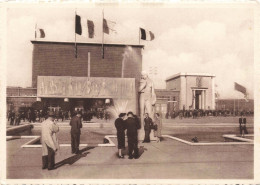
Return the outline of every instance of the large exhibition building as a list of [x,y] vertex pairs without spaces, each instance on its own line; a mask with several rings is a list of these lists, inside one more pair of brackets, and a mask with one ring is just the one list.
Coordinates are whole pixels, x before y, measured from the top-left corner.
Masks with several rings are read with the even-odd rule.
[[[138,91],[139,81],[141,77],[142,65],[142,55],[143,45],[102,44],[96,43],[82,43],[64,42],[30,41],[33,45],[32,62],[32,84],[30,88],[10,87],[7,88],[7,110],[14,110],[17,112],[30,108],[37,109],[44,109],[56,111],[64,110],[76,111],[74,110],[87,111],[103,111],[113,106],[116,112],[131,110],[139,115]],[[211,74],[189,73],[179,73],[166,79],[166,89],[155,89],[157,99],[155,107],[155,111],[161,113],[163,117],[168,113],[173,111],[197,109],[206,110],[215,110],[215,86],[214,84],[215,76]]]

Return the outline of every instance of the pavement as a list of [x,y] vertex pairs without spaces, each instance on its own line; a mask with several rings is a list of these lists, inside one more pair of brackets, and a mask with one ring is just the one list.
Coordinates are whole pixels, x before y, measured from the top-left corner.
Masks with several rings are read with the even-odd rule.
[[[122,159],[117,158],[117,147],[100,147],[96,146],[80,147],[82,153],[77,155],[71,153],[70,147],[61,147],[60,151],[56,154],[56,169],[50,171],[41,169],[41,148],[21,148],[22,145],[31,139],[15,139],[7,141],[7,179],[254,179],[254,145],[217,145],[193,146],[168,138],[164,138],[162,142],[139,143],[140,158],[130,160],[127,155]],[[180,134],[189,132],[189,129],[200,123],[200,121],[193,123],[181,123],[186,127],[177,129],[173,126],[180,123],[165,123],[161,134],[174,134],[177,130]],[[214,133],[216,129],[221,130],[226,129],[233,132],[238,131],[231,127],[237,127],[233,122],[223,123],[222,127],[231,123],[230,128],[212,128],[204,124],[206,132],[210,132]],[[86,123],[85,126],[94,125],[99,132],[106,127],[100,127],[100,123],[94,123],[90,124]],[[113,126],[113,123],[107,123],[106,126]],[[65,126],[69,123],[65,122],[60,124]],[[117,143],[117,139],[115,137],[112,142]],[[126,146],[125,155],[128,152]],[[215,126],[220,123],[214,123]]]
[[20,146],[30,140],[26,139],[9,140],[7,144],[7,179],[72,179],[76,178],[83,179],[251,179],[254,177],[253,168],[253,145],[238,145],[198,146],[191,146],[168,138],[159,143],[154,142],[150,143],[139,143],[139,150],[141,155],[139,159],[128,159],[126,155],[124,160],[117,158],[117,147],[94,147],[89,146],[81,149],[83,154],[72,155],[70,147],[61,147],[60,151],[56,156],[56,163],[57,169],[50,171],[41,169],[41,148],[21,148]]

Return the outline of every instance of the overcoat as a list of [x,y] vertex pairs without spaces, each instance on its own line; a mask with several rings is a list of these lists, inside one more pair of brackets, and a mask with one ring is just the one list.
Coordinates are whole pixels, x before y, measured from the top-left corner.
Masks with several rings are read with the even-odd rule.
[[155,137],[161,137],[162,123],[162,122],[161,118],[155,118],[154,124],[157,125],[157,130],[155,131],[154,132]]
[[42,122],[42,123],[41,144],[42,142],[42,156],[44,156],[48,155],[48,151],[47,146],[51,148],[55,151],[57,150],[55,149],[59,149],[58,139],[57,138],[56,134],[59,130],[58,124],[57,126],[53,121],[52,121],[48,119]]
[[117,130],[118,147],[120,149],[124,147],[125,147],[125,128],[126,130],[125,121],[121,118],[117,118],[115,121],[115,126]]
[[71,134],[79,134],[81,133],[80,130],[82,127],[82,125],[81,118],[77,116],[75,116],[71,119],[70,123],[71,127]]
[[136,118],[132,117],[128,117],[126,121],[126,126],[127,132],[128,142],[137,141],[137,131],[140,127],[140,126]]

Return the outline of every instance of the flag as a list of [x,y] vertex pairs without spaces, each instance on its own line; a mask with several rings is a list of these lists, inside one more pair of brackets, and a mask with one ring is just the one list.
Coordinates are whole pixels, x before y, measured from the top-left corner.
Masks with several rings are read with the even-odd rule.
[[103,32],[107,34],[110,34],[112,30],[113,33],[116,33],[116,30],[114,28],[116,24],[115,22],[104,19],[103,20]]
[[44,29],[38,28],[35,30],[35,38],[45,38],[45,34]]
[[245,96],[247,93],[247,91],[245,87],[235,82],[234,85],[235,90],[236,90],[244,94]]
[[81,18],[79,15],[76,15],[75,18],[75,33],[81,35],[82,33]]
[[81,26],[79,26],[81,30],[81,34],[80,35],[84,37],[94,38],[94,22],[83,17],[83,18],[80,19],[79,24]]
[[154,40],[155,36],[154,35],[151,31],[148,31],[142,28],[140,28],[141,35],[141,39],[143,40],[147,40],[150,41]]
[[94,38],[95,31],[94,28],[94,22],[90,20],[87,20],[88,32],[89,39],[90,38]]

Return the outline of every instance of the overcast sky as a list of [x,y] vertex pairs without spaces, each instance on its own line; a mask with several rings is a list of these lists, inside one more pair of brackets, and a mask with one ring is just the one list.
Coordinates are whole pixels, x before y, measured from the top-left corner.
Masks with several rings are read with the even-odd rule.
[[[216,89],[219,93],[221,98],[243,98],[242,93],[234,91],[234,81],[246,87],[249,93],[249,97],[253,99],[253,87],[254,81],[253,77],[254,61],[254,12],[252,7],[247,6],[239,7],[224,6],[218,7],[192,7],[186,6],[178,7],[161,7],[157,6],[137,8],[126,7],[106,6],[104,9],[104,14],[106,19],[116,22],[116,26],[117,34],[105,35],[105,43],[139,44],[139,26],[153,32],[155,36],[155,40],[151,41],[141,41],[141,44],[146,46],[143,52],[143,69],[149,71],[150,68],[157,67],[157,75],[153,77],[156,88],[165,88],[165,84],[164,80],[169,76],[181,72],[211,73],[216,75]],[[95,25],[95,38],[91,39],[78,36],[77,39],[80,42],[100,43],[102,39],[101,29],[102,23],[102,6],[91,7],[76,6],[70,5],[70,8],[66,7],[61,8],[37,6],[33,7],[9,7],[7,12],[8,22],[7,28],[8,32],[7,47],[7,86],[16,86],[27,87],[31,86],[32,77],[32,45],[30,40],[34,40],[35,23],[39,27],[45,30],[46,37],[41,40],[52,41],[64,41],[74,42],[74,30],[75,8],[77,8],[77,14],[93,21]]]

